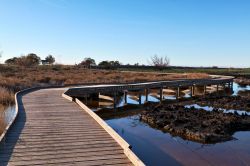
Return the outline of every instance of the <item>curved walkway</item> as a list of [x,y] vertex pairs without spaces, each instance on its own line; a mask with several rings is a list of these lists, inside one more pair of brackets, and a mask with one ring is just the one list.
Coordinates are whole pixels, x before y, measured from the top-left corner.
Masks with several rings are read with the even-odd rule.
[[130,165],[132,164],[124,153],[124,152],[120,145],[88,114],[77,105],[61,97],[64,89],[42,89],[18,96],[18,100],[19,112],[16,121],[10,129],[5,137],[5,141],[0,144],[0,166],[9,165],[68,165]]
[[101,126],[102,123],[98,116],[93,115],[93,112],[86,107],[84,112],[82,109],[87,106],[81,104],[77,99],[76,101],[80,106],[63,98],[61,95],[67,90],[66,94],[73,96],[83,95],[89,93],[107,91],[119,91],[150,88],[157,88],[167,86],[172,86],[176,87],[183,86],[200,85],[229,83],[233,81],[233,77],[215,77],[208,80],[185,80],[169,81],[153,82],[134,84],[115,85],[89,86],[66,89],[61,88],[45,89],[24,93],[17,96],[18,107],[18,115],[15,121],[5,136],[5,140],[1,141],[0,146],[0,166],[11,165],[70,165],[132,165],[131,161],[127,158],[133,158],[137,159],[133,153],[127,153],[131,149],[124,149],[121,145],[119,141],[114,139],[114,135],[108,133],[109,128]]

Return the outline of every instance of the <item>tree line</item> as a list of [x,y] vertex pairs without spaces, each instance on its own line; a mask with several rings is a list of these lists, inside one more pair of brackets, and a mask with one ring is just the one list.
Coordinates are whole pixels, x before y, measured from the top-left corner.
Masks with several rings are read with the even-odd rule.
[[42,64],[46,64],[51,65],[55,63],[55,59],[52,55],[48,55],[45,59],[46,60],[41,60],[41,58],[37,55],[33,53],[32,53],[18,57],[14,57],[6,60],[5,63],[5,64],[12,65],[27,66],[27,67],[30,66],[34,66],[38,65],[42,63]]
[[[84,67],[91,68],[93,66],[98,66],[104,68],[114,68],[119,66],[123,64],[122,63],[118,61],[111,61],[105,60],[107,61],[102,61],[98,64],[96,64],[95,60],[89,57],[87,58],[86,58],[78,65],[86,66]],[[159,67],[166,67],[170,65],[170,59],[166,56],[161,56],[155,55],[151,57],[148,63],[152,66]],[[140,63],[135,63],[134,66],[138,66],[139,64]]]
[[[55,63],[55,58],[51,55],[49,55],[43,60],[37,55],[33,53],[32,53],[18,57],[14,57],[6,60],[5,63],[6,64],[10,65],[29,66],[36,66],[41,64],[46,65],[51,65]],[[94,59],[90,57],[86,57],[85,59],[78,64],[76,65],[81,66],[82,66],[86,68],[90,68],[98,66],[98,67],[106,69],[112,69],[118,67],[122,65],[122,63],[116,60],[117,61],[108,61],[110,60],[101,61],[98,65]],[[153,55],[148,63],[152,66],[160,67],[164,67],[169,66],[170,62],[169,58],[167,57],[161,57],[157,55]],[[133,64],[138,67],[139,63],[138,63]]]
[[85,58],[84,59],[81,63],[78,64],[78,65],[86,67],[86,68],[90,68],[94,66],[98,66],[103,68],[110,69],[114,68],[121,65],[121,62],[117,61],[111,61],[105,60],[107,61],[101,61],[98,65],[95,61],[95,60],[89,57]]

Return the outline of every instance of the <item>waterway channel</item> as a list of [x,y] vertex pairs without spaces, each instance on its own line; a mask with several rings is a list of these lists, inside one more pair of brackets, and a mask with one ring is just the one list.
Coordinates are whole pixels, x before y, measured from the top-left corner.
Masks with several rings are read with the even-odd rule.
[[[154,166],[165,165],[183,165],[187,166],[194,165],[226,165],[228,166],[249,165],[250,161],[250,131],[242,131],[234,133],[234,140],[213,144],[204,144],[186,140],[181,138],[151,127],[147,124],[139,120],[139,115],[142,110],[138,107],[136,111],[124,110],[128,112],[119,116],[116,116],[117,112],[113,111],[113,113],[108,116],[103,117],[107,123],[129,143],[132,147],[132,149],[145,164]],[[238,95],[239,92],[250,90],[250,86],[244,87],[240,87],[238,84],[234,83],[234,93],[231,95]],[[112,108],[112,102],[103,106],[92,106],[92,110],[98,112],[100,108]],[[128,96],[128,103],[135,105],[138,105],[138,101],[132,100],[133,96]],[[121,107],[124,105],[124,98],[122,97],[117,105]],[[150,96],[148,101],[159,102],[159,100],[154,97]],[[212,107],[208,106],[203,108],[210,112],[211,108]],[[175,99],[174,96],[166,96],[166,98]],[[225,112],[232,112],[236,110],[225,110]],[[142,103],[145,99],[145,96],[142,96]],[[190,97],[187,93],[184,97]],[[196,107],[200,107],[198,104]],[[241,111],[245,110],[238,110]]]

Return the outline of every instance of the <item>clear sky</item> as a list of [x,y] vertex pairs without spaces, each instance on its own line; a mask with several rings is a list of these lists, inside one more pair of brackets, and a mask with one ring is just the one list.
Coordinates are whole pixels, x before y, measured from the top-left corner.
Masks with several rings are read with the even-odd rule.
[[250,67],[250,0],[0,0],[0,49],[3,53],[0,62],[8,58],[33,52],[44,58],[48,54],[54,55],[59,63],[73,64],[78,63],[85,57],[92,57],[98,62],[105,60],[118,60],[126,64],[128,63],[133,64],[137,62],[147,64],[149,58],[155,54],[162,56],[167,55],[171,61],[171,65],[200,66],[235,66]]

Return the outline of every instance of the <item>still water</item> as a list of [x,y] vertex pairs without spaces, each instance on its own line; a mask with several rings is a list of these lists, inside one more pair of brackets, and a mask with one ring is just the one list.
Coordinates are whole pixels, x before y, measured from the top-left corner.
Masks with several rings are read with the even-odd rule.
[[[233,135],[235,139],[234,140],[221,143],[207,145],[186,140],[176,136],[175,137],[168,133],[165,133],[157,129],[153,128],[139,120],[139,115],[142,110],[138,110],[138,112],[130,114],[129,109],[127,114],[120,116],[112,116],[104,120],[131,145],[132,149],[145,164],[154,166],[169,165],[177,166],[178,165],[198,165],[230,165],[234,166],[239,165],[249,165],[250,161],[250,132],[246,131],[242,132],[237,132]],[[13,117],[15,109],[13,106],[7,107],[0,106],[0,133],[10,121]],[[239,92],[250,90],[250,86],[244,87],[234,84],[234,91],[233,95],[238,95]],[[128,103],[138,105],[139,102],[135,100],[135,95],[131,94],[128,97]],[[98,107],[113,108],[113,102],[102,102]],[[153,95],[149,96],[148,100],[154,102],[159,102],[157,96]],[[116,106],[123,106],[125,102],[124,98],[122,96]],[[175,95],[165,95],[164,98],[173,100],[175,99]],[[190,97],[190,93],[185,93],[182,97]],[[93,111],[98,111],[97,106],[92,106]],[[145,96],[142,96],[142,103],[146,100]],[[206,110],[212,109],[208,106],[207,105]],[[233,110],[225,110],[225,112],[230,111],[235,111]],[[196,107],[200,107],[197,104]],[[238,111],[244,111],[243,109]],[[117,112],[113,113],[117,115]]]
[[[157,129],[151,127],[145,123],[139,120],[139,115],[140,111],[138,111],[138,114],[128,114],[124,116],[107,118],[106,122],[129,143],[132,147],[132,149],[145,164],[154,166],[165,165],[175,165],[173,166],[182,165],[198,165],[223,165],[227,166],[250,165],[250,131],[237,132],[232,136],[235,138],[234,140],[221,143],[213,144],[203,144],[183,139],[177,136],[173,136],[169,133],[165,133]],[[237,95],[241,91],[250,90],[250,87],[240,87],[236,84],[234,84],[234,91],[233,95]],[[133,100],[128,97],[128,103],[134,104],[138,104],[138,102]],[[155,97],[150,97],[149,99],[150,101],[159,102]],[[121,98],[119,106],[122,106],[124,103],[124,99]],[[223,110],[226,112],[235,110]],[[96,108],[93,108],[93,110],[98,112]],[[142,101],[146,100],[142,96]],[[175,97],[171,96],[170,95],[170,99]],[[205,108],[211,109],[209,106]],[[243,109],[238,111],[244,111]],[[107,107],[112,107],[112,105]],[[187,95],[184,96],[188,97]]]
[[5,128],[13,118],[15,111],[15,107],[13,106],[4,106],[0,105],[0,135],[1,135]]

